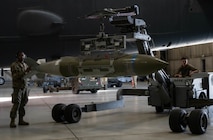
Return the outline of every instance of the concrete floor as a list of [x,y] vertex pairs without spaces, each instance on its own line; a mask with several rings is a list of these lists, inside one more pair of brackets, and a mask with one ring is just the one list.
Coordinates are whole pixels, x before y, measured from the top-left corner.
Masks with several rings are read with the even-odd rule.
[[[51,110],[54,105],[58,103],[63,103],[67,104],[75,103],[81,106],[93,102],[102,102],[116,100],[116,88],[111,88],[108,90],[100,90],[95,95],[87,92],[81,93],[77,95],[71,93],[71,91],[67,90],[51,93],[44,94],[41,88],[32,87],[31,89],[29,102],[26,108],[26,113],[25,120],[30,122],[30,126],[19,126],[16,128],[10,128],[9,125],[10,120],[9,116],[10,108],[11,108],[10,95],[12,92],[12,88],[3,86],[0,89],[0,138],[3,140],[71,140],[135,140],[172,140],[180,140],[184,139],[191,140],[208,140],[213,139],[213,125],[210,123],[205,134],[201,135],[192,135],[188,128],[184,133],[172,133],[168,125],[169,111],[161,114],[156,114],[154,107],[148,106],[147,103],[147,97],[137,96],[124,96],[125,105],[124,107],[106,111],[83,113],[80,122],[74,124],[60,123],[55,123],[51,116]],[[131,86],[127,84],[126,87]]]

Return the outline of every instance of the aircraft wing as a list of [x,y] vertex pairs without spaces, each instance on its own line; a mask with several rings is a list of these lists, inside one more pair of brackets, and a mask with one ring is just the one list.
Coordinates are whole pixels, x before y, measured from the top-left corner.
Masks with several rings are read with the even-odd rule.
[[[45,58],[48,60],[54,60],[66,55],[78,56],[80,53],[80,49],[79,40],[96,36],[99,28],[100,20],[79,20],[85,13],[94,12],[85,16],[84,18],[93,19],[97,19],[114,16],[132,16],[134,15],[146,21],[148,34],[152,37],[154,44],[151,50],[162,50],[185,46],[212,42],[213,36],[213,5],[211,0],[207,0],[203,1],[199,0],[187,0],[175,2],[168,0],[161,0],[156,3],[152,0],[140,0],[132,1],[130,0],[122,3],[114,0],[100,1],[93,1],[89,0],[82,2],[80,1],[76,3],[72,0],[64,2],[65,1],[56,1],[53,3],[42,3],[45,1],[39,1],[36,3],[26,3],[22,0],[19,4],[14,5],[10,8],[5,8],[11,6],[12,0],[2,2],[1,13],[7,13],[0,16],[2,20],[0,38],[1,48],[0,63],[1,67],[8,66],[12,62],[17,51],[22,50],[29,56],[36,60],[39,58]],[[112,26],[107,24],[106,27],[108,34],[119,34],[120,32]],[[133,48],[136,53],[137,50],[134,44],[126,47]],[[134,6],[130,7],[125,7],[126,6],[135,4],[139,5],[140,9]],[[105,7],[123,7],[125,8],[103,8]],[[59,5],[64,8],[58,8]],[[136,29],[135,27],[127,29]],[[5,18],[6,14],[9,18]],[[141,14],[138,15],[139,10]]]

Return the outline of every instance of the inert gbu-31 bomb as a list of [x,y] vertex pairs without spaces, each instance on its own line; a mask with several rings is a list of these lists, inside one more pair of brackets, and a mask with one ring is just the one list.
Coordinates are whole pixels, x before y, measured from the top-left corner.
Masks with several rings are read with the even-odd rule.
[[99,56],[91,57],[93,56],[76,57],[66,56],[56,60],[40,64],[33,64],[31,59],[29,57],[25,60],[27,64],[31,66],[32,71],[43,73],[46,73],[68,77],[85,76],[105,77],[118,76],[128,76],[137,75],[144,76],[152,73],[167,66],[169,64],[168,63],[164,61],[154,57],[148,55],[136,54],[121,54],[123,55],[111,56]]

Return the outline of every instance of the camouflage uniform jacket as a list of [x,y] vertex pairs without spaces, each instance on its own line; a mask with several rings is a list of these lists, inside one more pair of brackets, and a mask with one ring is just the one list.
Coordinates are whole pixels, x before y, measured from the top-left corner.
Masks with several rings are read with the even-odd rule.
[[26,79],[24,79],[24,77],[26,73],[27,65],[23,62],[15,61],[17,62],[13,62],[11,65],[12,81],[13,88],[25,88],[26,86]]

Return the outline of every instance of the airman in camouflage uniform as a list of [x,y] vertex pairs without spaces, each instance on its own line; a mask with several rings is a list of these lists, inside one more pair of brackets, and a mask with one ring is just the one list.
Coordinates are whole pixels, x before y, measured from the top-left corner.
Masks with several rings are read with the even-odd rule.
[[182,57],[181,60],[182,64],[179,68],[177,74],[176,72],[175,77],[183,78],[184,77],[191,77],[192,75],[192,74],[200,72],[199,71],[199,70],[190,64],[188,62],[188,58],[184,57]]
[[24,106],[27,104],[28,100],[28,96],[29,92],[26,85],[27,84],[25,79],[24,78],[25,75],[29,72],[29,68],[27,66],[24,62],[25,54],[21,51],[17,53],[17,61],[16,61],[11,64],[12,82],[13,90],[12,97],[12,101],[13,105],[10,112],[10,116],[11,120],[10,125],[11,128],[16,128],[15,119],[17,116],[17,111],[19,114],[19,125],[29,125],[29,123],[24,121],[23,118],[25,114],[25,111]]

